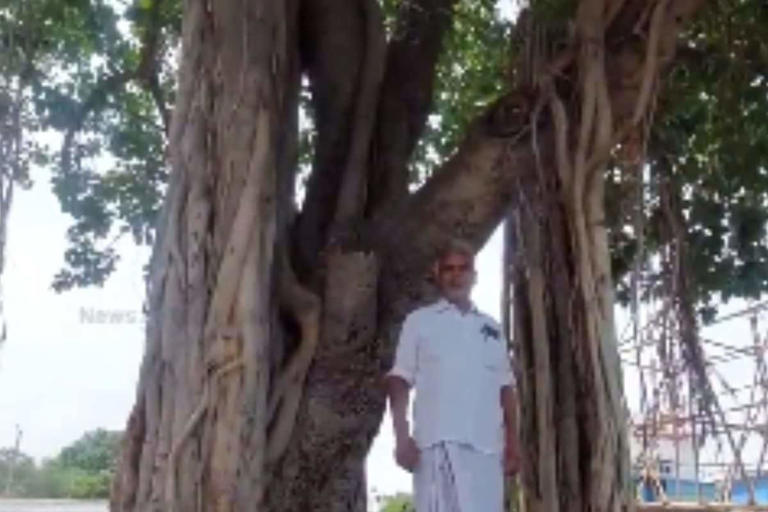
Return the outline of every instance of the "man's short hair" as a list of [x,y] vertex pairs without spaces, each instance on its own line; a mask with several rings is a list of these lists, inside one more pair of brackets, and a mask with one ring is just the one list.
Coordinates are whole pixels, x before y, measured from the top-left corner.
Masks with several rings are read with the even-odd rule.
[[475,255],[475,251],[473,246],[465,240],[460,238],[449,238],[444,244],[440,246],[436,259],[436,263],[440,262],[449,255],[458,254],[463,255],[472,261],[474,261]]

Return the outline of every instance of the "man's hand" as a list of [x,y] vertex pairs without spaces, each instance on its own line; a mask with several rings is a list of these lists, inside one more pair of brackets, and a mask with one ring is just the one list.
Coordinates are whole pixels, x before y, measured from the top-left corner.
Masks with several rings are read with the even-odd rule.
[[504,452],[504,470],[506,475],[512,476],[519,472],[521,459],[518,448],[515,443],[508,443]]
[[413,472],[420,458],[420,451],[416,444],[414,439],[410,436],[406,436],[397,439],[395,453],[395,459],[398,465],[409,472]]

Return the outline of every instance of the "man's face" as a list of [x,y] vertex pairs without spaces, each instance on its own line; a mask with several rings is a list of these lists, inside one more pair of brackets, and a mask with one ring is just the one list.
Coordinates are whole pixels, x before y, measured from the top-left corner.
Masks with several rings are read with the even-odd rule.
[[465,300],[469,298],[475,279],[475,273],[472,259],[461,253],[451,253],[442,258],[438,263],[437,274],[437,284],[441,291],[444,297],[452,301]]

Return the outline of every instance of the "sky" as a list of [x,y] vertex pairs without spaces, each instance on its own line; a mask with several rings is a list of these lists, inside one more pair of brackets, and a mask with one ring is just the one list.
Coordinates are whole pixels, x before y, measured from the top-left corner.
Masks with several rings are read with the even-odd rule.
[[10,214],[4,294],[8,338],[0,350],[0,446],[13,445],[16,423],[23,431],[21,450],[39,459],[53,454],[86,431],[95,428],[122,429],[133,398],[143,346],[143,327],[140,313],[143,295],[141,269],[149,251],[136,248],[128,239],[117,247],[122,258],[117,271],[105,286],[56,294],[50,286],[54,275],[62,266],[69,217],[60,212],[58,201],[51,192],[47,177],[39,170],[32,175],[36,182],[30,191],[18,191]]

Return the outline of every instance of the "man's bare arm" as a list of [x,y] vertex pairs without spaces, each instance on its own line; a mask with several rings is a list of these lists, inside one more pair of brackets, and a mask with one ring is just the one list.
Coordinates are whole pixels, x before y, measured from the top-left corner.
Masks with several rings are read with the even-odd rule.
[[400,466],[408,471],[414,471],[419,459],[419,450],[410,434],[410,430],[407,418],[407,412],[409,401],[410,386],[407,381],[398,376],[390,375],[386,380],[396,441],[395,456],[396,461]]
[[409,401],[410,386],[406,380],[397,376],[390,375],[386,379],[394,430],[397,439],[404,439],[410,436],[410,431],[407,416],[407,412]]

